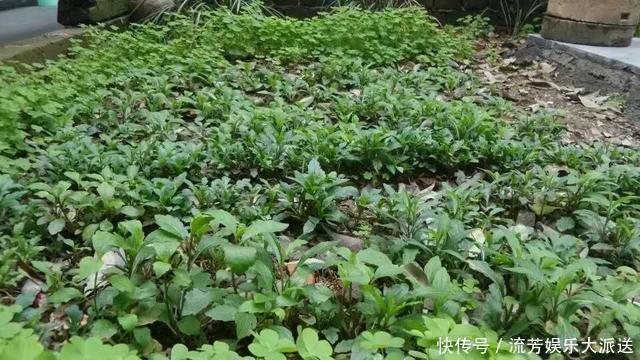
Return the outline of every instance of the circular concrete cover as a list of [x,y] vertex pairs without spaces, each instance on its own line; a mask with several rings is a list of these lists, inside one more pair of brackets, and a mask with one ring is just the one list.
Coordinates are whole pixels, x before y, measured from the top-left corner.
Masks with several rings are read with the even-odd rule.
[[562,19],[604,24],[629,26],[630,25],[637,25],[640,20],[640,0],[550,0],[548,6],[548,14]]

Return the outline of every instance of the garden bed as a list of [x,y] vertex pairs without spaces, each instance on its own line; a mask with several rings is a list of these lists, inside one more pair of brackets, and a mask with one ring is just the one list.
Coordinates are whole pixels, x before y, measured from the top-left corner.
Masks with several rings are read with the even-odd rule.
[[[639,279],[640,225],[640,160],[637,150],[606,143],[560,143],[567,132],[558,114],[546,109],[527,109],[501,97],[465,66],[473,61],[473,41],[489,31],[477,18],[461,28],[441,28],[422,11],[407,9],[372,12],[342,9],[313,19],[297,20],[265,17],[254,11],[237,15],[221,11],[174,17],[165,25],[137,26],[124,33],[93,30],[85,47],[77,46],[68,58],[46,64],[25,77],[8,67],[0,68],[0,244],[3,254],[0,265],[2,291],[0,359],[18,353],[28,360],[50,352],[61,359],[116,358],[231,359],[252,357],[271,359],[355,359],[454,358],[442,353],[443,340],[454,340],[452,351],[467,351],[476,358],[541,358],[548,351],[587,356],[586,339],[595,353],[611,345],[616,352],[629,353],[629,343],[640,341]],[[513,350],[519,339],[529,339],[523,354]]]

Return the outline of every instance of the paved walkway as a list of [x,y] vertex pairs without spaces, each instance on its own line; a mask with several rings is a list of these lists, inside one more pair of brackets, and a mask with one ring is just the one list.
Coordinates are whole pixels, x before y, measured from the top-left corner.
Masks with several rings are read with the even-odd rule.
[[610,68],[623,69],[635,74],[640,75],[640,38],[633,38],[631,46],[627,47],[604,47],[572,44],[550,40],[546,40],[536,33],[529,36],[529,41],[539,47],[549,49],[556,49],[570,54],[579,58],[585,58]]
[[2,11],[0,11],[0,44],[8,43],[32,37],[63,28],[62,26],[57,23],[57,7],[23,7]]
[[595,54],[607,58],[613,59],[636,67],[640,69],[640,38],[633,38],[631,46],[619,48],[609,47],[603,47],[580,45],[571,44],[577,49]]

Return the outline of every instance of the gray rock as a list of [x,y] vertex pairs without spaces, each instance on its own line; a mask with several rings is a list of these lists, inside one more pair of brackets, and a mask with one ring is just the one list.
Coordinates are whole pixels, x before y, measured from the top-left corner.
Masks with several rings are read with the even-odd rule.
[[349,248],[352,252],[357,252],[363,249],[363,243],[362,239],[344,234],[332,233],[331,236],[332,240],[338,241],[341,246]]

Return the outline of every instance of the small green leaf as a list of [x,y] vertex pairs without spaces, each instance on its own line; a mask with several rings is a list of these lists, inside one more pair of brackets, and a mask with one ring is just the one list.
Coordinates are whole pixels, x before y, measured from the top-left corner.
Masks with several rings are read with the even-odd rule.
[[190,359],[189,352],[188,348],[185,345],[181,344],[177,344],[172,347],[170,359],[173,360],[185,360]]
[[312,233],[315,229],[319,222],[319,219],[315,218],[309,218],[305,223],[303,227],[303,234],[307,234]]
[[340,243],[337,241],[325,241],[321,242],[310,249],[304,252],[304,253],[297,263],[304,264],[309,259],[317,255],[325,253],[336,247]]
[[95,337],[88,338],[84,338],[77,336],[73,336],[69,342],[61,348],[58,359],[73,360],[80,360],[100,358],[101,359],[136,359],[135,350],[131,350],[129,346],[124,344],[112,345],[102,344],[101,340]]
[[109,200],[114,198],[115,191],[114,187],[107,183],[103,182],[97,187],[97,191],[100,196],[105,200]]
[[33,334],[29,335],[28,333],[21,336],[16,336],[11,339],[3,340],[2,344],[0,347],[0,358],[4,359],[19,360],[40,360],[51,359],[50,353],[44,352],[44,347],[39,343],[37,335]]
[[109,339],[118,332],[116,325],[109,321],[110,320],[101,319],[94,322],[91,328],[91,335],[103,339]]
[[268,220],[270,221],[256,220],[247,228],[242,237],[243,241],[254,237],[261,234],[274,233],[280,232],[284,230],[288,227],[288,224]]
[[118,321],[124,330],[128,331],[132,331],[138,324],[138,319],[137,315],[133,314],[129,314],[122,316],[118,317]]
[[108,280],[114,288],[115,288],[122,292],[127,293],[133,293],[135,290],[135,286],[133,283],[127,276],[123,275],[114,275],[116,276],[111,276]]
[[226,228],[233,232],[235,232],[238,226],[238,222],[233,215],[228,212],[223,210],[218,209],[210,212],[211,216],[212,216],[216,223],[223,225]]
[[376,250],[368,248],[370,249],[363,249],[357,253],[357,259],[362,262],[380,267],[381,266],[389,265],[393,265],[393,264],[386,254]]
[[186,239],[189,235],[188,231],[181,221],[172,216],[164,215],[155,215],[155,223],[163,230],[171,234],[180,239]]
[[168,263],[170,257],[175,253],[178,248],[180,244],[180,239],[168,232],[160,229],[149,234],[145,240],[146,244],[153,249],[157,257],[158,258]]
[[200,329],[201,325],[198,319],[194,316],[187,316],[178,321],[178,327],[181,332],[187,335],[195,336],[199,334],[201,330]]
[[211,303],[213,299],[210,292],[206,290],[197,289],[193,289],[185,295],[182,313],[182,316],[193,315],[197,314],[204,309]]
[[573,218],[567,217],[562,217],[556,222],[556,226],[559,232],[564,232],[568,230],[572,230],[575,226],[575,222]]
[[236,332],[237,339],[241,339],[250,335],[257,325],[257,318],[252,314],[239,312],[235,314]]
[[127,205],[122,207],[119,212],[124,215],[130,218],[136,218],[140,217],[143,213],[144,212],[135,207]]
[[326,174],[325,173],[322,169],[317,158],[313,158],[308,164],[307,168],[307,172],[308,174],[312,174],[324,176]]
[[64,228],[66,223],[64,219],[60,218],[59,218],[50,222],[48,226],[48,232],[52,235],[54,235],[60,233]]
[[445,268],[440,268],[437,272],[434,278],[432,286],[433,288],[444,291],[448,290],[451,282],[450,277],[448,273]]
[[290,340],[285,338],[281,338],[277,332],[271,329],[264,329],[257,335],[256,335],[253,343],[249,345],[249,349],[252,354],[260,358],[275,360],[286,360],[286,356],[282,355],[285,353],[296,352],[296,345]]
[[160,277],[166,273],[171,270],[171,265],[167,263],[159,261],[157,261],[153,263],[153,270],[156,276],[156,277]]
[[213,218],[209,215],[204,214],[200,214],[192,219],[190,226],[190,230],[191,234],[199,238],[205,233],[209,230],[210,226],[209,225]]
[[124,248],[128,250],[132,250],[137,251],[144,242],[144,235],[143,226],[141,222],[137,220],[122,221],[118,225],[119,228],[125,230],[129,235],[126,241],[122,241],[119,245]]
[[401,348],[404,344],[404,339],[398,337],[394,337],[390,334],[386,332],[382,331],[378,331],[374,333],[368,331],[364,331],[361,335],[363,339],[360,343],[360,346],[364,349],[376,351],[381,349],[394,348]]
[[256,259],[256,249],[252,247],[246,247],[234,245],[226,245],[223,249],[225,259],[225,263],[230,267],[233,272],[237,274],[241,274],[247,271],[249,267],[255,263]]
[[143,346],[146,346],[152,343],[152,341],[151,332],[149,328],[145,327],[137,327],[139,328],[134,329],[133,334],[134,332],[134,338],[136,343]]
[[85,227],[82,232],[82,240],[87,243],[91,241],[95,233],[99,226],[98,224],[90,224]]
[[73,299],[77,298],[82,297],[82,293],[78,290],[74,288],[61,288],[51,295],[48,299],[50,303],[55,304],[66,303]]
[[296,344],[299,354],[304,360],[311,359],[328,360],[332,358],[333,349],[328,341],[324,340],[320,340],[316,331],[306,327],[298,337]]
[[213,320],[220,321],[228,322],[230,321],[234,321],[237,310],[237,306],[225,305],[220,305],[211,309],[204,314]]
[[116,247],[117,244],[122,241],[121,237],[117,235],[108,232],[102,231],[96,231],[92,238],[92,245],[96,252],[99,257],[103,256],[106,252]]
[[93,257],[84,257],[80,262],[78,271],[77,278],[81,279],[85,279],[91,275],[97,273],[103,265],[102,261]]
[[469,264],[470,268],[481,273],[498,285],[501,290],[505,289],[505,283],[503,278],[501,274],[496,273],[489,265],[489,264],[483,261],[473,260],[467,260],[468,265]]

